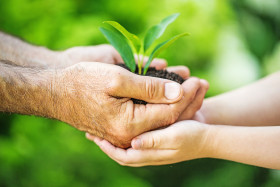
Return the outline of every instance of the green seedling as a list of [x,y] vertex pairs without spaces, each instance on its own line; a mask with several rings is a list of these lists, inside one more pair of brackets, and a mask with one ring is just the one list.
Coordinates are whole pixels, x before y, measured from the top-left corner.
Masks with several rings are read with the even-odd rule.
[[[141,55],[145,56],[148,55],[149,57],[143,69],[143,75],[145,75],[153,59],[157,57],[161,52],[173,43],[178,39],[184,36],[189,35],[188,33],[183,33],[175,36],[163,42],[156,45],[153,45],[156,41],[158,39],[162,36],[168,25],[174,22],[179,15],[179,13],[175,13],[165,18],[158,24],[150,28],[147,32],[143,40],[128,31],[122,26],[118,23],[114,21],[108,21],[102,22],[110,26],[108,27],[110,28],[104,27],[99,28],[103,34],[111,44],[120,54],[124,61],[124,62],[131,72],[135,72],[136,68],[136,62],[134,56],[136,54],[138,61],[138,74],[142,75],[142,67],[144,58],[140,58]],[[153,49],[152,46],[156,46]]]

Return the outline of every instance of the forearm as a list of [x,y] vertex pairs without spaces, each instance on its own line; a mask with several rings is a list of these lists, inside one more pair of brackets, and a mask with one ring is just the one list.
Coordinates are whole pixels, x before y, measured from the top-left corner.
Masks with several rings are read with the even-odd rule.
[[205,100],[203,105],[200,111],[205,120],[204,122],[212,124],[238,125],[243,126],[265,126],[280,125],[280,88],[279,84],[280,80],[280,72],[279,72],[260,80],[257,82],[237,90],[233,91],[220,95]]
[[239,127],[229,126],[215,125],[211,125],[208,136],[209,140],[206,144],[209,143],[211,148],[210,153],[210,157],[229,160],[243,163],[258,166],[265,167],[273,169],[280,169],[280,127],[270,126],[272,127]]
[[54,70],[33,69],[27,68],[18,67],[6,64],[0,62],[0,111],[2,112],[17,113],[22,114],[42,116],[50,118],[56,118],[57,113],[56,108],[54,101],[54,95],[52,87],[54,86],[53,81],[55,75]]
[[0,59],[10,64],[19,66],[28,67],[52,68],[56,68],[64,66],[62,65],[59,59],[60,57],[60,52],[58,52],[52,51],[44,47],[36,46],[27,43],[19,39],[1,32],[0,33]]

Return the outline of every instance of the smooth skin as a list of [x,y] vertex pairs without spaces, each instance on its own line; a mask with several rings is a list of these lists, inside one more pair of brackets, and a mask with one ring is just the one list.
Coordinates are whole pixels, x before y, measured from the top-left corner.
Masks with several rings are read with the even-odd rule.
[[194,118],[199,121],[180,121],[164,129],[148,132],[141,135],[133,139],[132,144],[132,148],[126,150],[115,147],[105,140],[87,134],[87,138],[94,141],[105,153],[120,164],[136,167],[150,165],[159,165],[168,164],[200,158],[219,158],[252,165],[274,169],[280,169],[280,88],[279,84],[280,80],[280,71],[245,87],[211,98],[205,100],[202,107]]
[[[40,116],[56,119],[67,123],[78,129],[106,139],[120,147],[128,147],[134,137],[145,132],[174,123],[184,111],[188,110],[189,119],[193,117],[195,113],[200,107],[202,102],[200,98],[206,93],[198,90],[205,90],[205,84],[201,84],[201,80],[197,78],[189,78],[183,85],[164,79],[140,76],[132,73],[114,64],[122,61],[119,54],[109,45],[70,48],[64,51],[52,51],[43,47],[34,46],[7,34],[0,32],[0,111],[5,112]],[[189,77],[189,70],[185,67],[173,67],[169,70],[179,73],[184,79]],[[157,59],[151,64],[158,69],[166,68],[166,62],[161,59]],[[132,104],[131,98],[141,99],[152,104],[142,105]]]

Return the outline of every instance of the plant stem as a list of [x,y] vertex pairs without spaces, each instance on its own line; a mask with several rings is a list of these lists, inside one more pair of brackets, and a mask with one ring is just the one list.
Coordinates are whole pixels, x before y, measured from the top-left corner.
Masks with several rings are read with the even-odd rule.
[[140,53],[137,54],[138,60],[138,74],[141,75],[142,73],[142,58],[140,61]]

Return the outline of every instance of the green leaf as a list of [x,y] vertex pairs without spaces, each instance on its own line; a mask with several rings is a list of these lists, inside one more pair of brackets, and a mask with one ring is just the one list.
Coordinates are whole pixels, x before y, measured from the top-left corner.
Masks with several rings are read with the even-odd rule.
[[146,36],[145,34],[144,43],[144,52],[146,52],[155,40],[159,38],[164,32],[169,24],[170,24],[176,20],[176,18],[181,14],[177,13],[175,14],[173,14],[163,19],[159,24],[152,27],[148,30]]
[[162,51],[168,47],[178,39],[184,36],[186,36],[190,34],[188,33],[184,33],[177,35],[168,40],[165,41],[157,45],[155,48],[152,52],[144,68],[144,70],[143,74],[145,75],[153,59],[159,55]]
[[124,27],[117,22],[113,21],[106,21],[102,23],[106,23],[112,26],[125,36],[131,44],[130,44],[132,48],[133,50],[134,48],[134,52],[138,54],[140,50],[141,46],[141,42],[139,38],[135,35],[126,30]]
[[106,28],[102,27],[100,27],[100,30],[107,39],[115,49],[119,52],[127,67],[133,72],[135,72],[136,66],[136,65],[133,53],[131,48],[127,40],[126,39],[119,31],[115,30],[110,30]]

